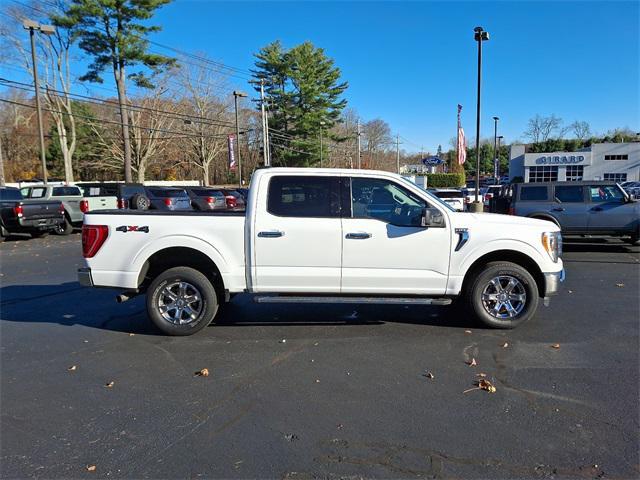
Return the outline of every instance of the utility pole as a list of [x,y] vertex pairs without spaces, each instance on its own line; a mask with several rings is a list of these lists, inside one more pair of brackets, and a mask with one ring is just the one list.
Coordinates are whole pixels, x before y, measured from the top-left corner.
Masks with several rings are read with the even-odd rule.
[[0,136],[0,187],[4,187],[6,183],[5,179],[4,168],[4,162],[2,152],[2,139]]
[[323,131],[325,123],[324,121],[320,121],[320,165],[321,169],[323,165]]
[[239,124],[238,111],[238,97],[247,97],[247,94],[239,91],[233,91],[235,111],[235,117],[237,145],[238,172],[238,183],[241,188],[243,186],[242,181],[242,174],[241,153]]
[[358,118],[357,123],[357,165],[358,169],[361,169],[361,140],[360,121]]
[[498,161],[497,140],[497,128],[499,117],[495,116],[493,117],[494,121],[494,169],[493,167],[494,173],[494,178],[498,178]]
[[42,25],[37,22],[30,20],[23,20],[23,27],[29,31],[31,48],[34,83],[37,117],[37,121],[39,133],[40,153],[44,184],[47,184],[48,180],[48,175],[46,165],[46,158],[44,136],[40,94],[35,45],[35,32],[36,30],[46,34],[51,34],[55,33],[55,27],[48,25]]
[[265,107],[264,90],[264,79],[260,79],[260,97],[262,124],[263,148],[263,160],[266,167],[270,166],[267,143],[268,143],[267,122]]
[[399,143],[399,134],[397,134],[396,137],[396,161],[397,173],[400,174],[400,158]]

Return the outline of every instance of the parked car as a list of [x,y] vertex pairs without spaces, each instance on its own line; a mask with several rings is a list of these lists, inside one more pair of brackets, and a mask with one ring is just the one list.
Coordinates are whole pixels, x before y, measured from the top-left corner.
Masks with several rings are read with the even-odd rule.
[[246,206],[246,200],[242,193],[235,189],[222,189],[226,199],[228,209],[237,210],[244,210]]
[[585,235],[626,236],[631,243],[636,243],[640,238],[640,203],[629,197],[621,187],[614,182],[592,181],[583,181],[579,182],[553,182],[514,184],[505,187],[492,204],[492,211],[533,218],[548,220],[561,227],[563,235]]
[[398,303],[406,305],[448,305],[458,296],[471,314],[492,328],[512,328],[532,317],[541,299],[557,293],[564,274],[560,245],[560,229],[552,222],[501,215],[471,215],[454,211],[447,203],[398,175],[381,171],[355,171],[343,169],[274,168],[257,170],[252,177],[253,194],[245,212],[213,212],[205,216],[197,212],[120,211],[87,213],[83,230],[83,253],[87,265],[77,273],[81,285],[121,288],[120,301],[145,292],[148,316],[159,329],[168,335],[190,335],[202,329],[214,319],[221,303],[240,292],[256,293],[255,302],[318,303]]
[[0,187],[0,237],[4,238],[11,233],[28,233],[35,237],[40,237],[60,228],[65,218],[65,211],[62,202],[55,200],[42,200],[25,202],[19,189],[14,187]]
[[483,202],[486,207],[488,207],[494,195],[495,195],[501,190],[502,186],[503,185],[489,185],[484,189],[483,194]]
[[36,185],[24,187],[20,189],[25,203],[34,202],[38,202],[44,200],[57,200],[63,203],[65,220],[57,229],[54,233],[61,235],[67,235],[71,234],[74,228],[82,227],[84,213],[79,205],[83,197],[79,187],[72,185]]
[[464,211],[466,207],[466,199],[465,195],[461,190],[457,189],[434,189],[429,191],[430,192],[451,206],[457,211]]
[[190,197],[183,188],[149,186],[145,188],[146,195],[150,202],[149,209],[160,210],[192,210],[191,201]]
[[249,188],[244,188],[244,187],[242,188],[237,188],[236,191],[237,191],[242,195],[246,202],[249,192]]
[[117,183],[116,186],[117,208],[120,209],[145,210],[149,209],[151,204],[144,185],[140,183]]
[[117,199],[117,184],[113,183],[93,183],[84,182],[75,184],[82,190],[83,198],[80,204],[80,208],[83,213],[90,211],[116,209],[118,204]]
[[208,187],[184,187],[191,200],[191,204],[194,210],[206,211],[213,210],[226,210],[227,208],[225,196],[221,190]]

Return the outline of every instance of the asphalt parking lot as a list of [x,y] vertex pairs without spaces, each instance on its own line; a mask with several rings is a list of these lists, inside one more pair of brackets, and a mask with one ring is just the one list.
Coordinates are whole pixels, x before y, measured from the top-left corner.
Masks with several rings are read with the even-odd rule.
[[[76,281],[76,268],[82,265],[79,234],[68,237],[13,238],[0,245],[1,276],[1,412],[0,461],[2,478],[285,478],[289,479],[374,477],[379,478],[639,478],[639,306],[640,249],[615,240],[580,240],[565,243],[566,279],[560,294],[529,323],[514,331],[483,330],[444,308],[334,305],[301,306],[256,304],[246,294],[236,297],[217,323],[194,337],[172,338],[159,335],[147,322],[142,298],[119,305],[114,302],[115,291],[81,288]],[[495,393],[472,389],[481,372],[497,387]],[[205,367],[210,376],[193,375]]]

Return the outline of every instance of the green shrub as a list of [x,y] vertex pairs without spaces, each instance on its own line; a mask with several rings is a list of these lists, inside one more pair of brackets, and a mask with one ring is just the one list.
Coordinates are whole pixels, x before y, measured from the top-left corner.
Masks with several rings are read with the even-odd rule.
[[433,173],[425,175],[427,180],[426,187],[431,188],[457,188],[465,186],[465,176],[464,171],[460,173]]

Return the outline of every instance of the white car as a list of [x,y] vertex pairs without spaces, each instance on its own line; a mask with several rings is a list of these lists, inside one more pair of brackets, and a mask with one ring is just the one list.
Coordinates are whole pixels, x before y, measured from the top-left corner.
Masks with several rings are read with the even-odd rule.
[[461,212],[465,210],[466,200],[466,196],[461,190],[457,189],[434,189],[429,191],[436,196],[441,199],[452,207],[457,211]]
[[236,293],[252,293],[256,302],[339,303],[384,303],[448,305],[457,297],[472,315],[491,328],[513,328],[533,316],[541,300],[556,294],[564,277],[560,230],[553,222],[504,215],[462,213],[402,177],[386,172],[365,170],[270,168],[254,172],[245,211],[99,211],[86,213],[82,239],[86,267],[78,271],[80,284],[123,289],[120,301],[145,292],[148,316],[160,330],[171,335],[187,335],[197,332],[213,321],[220,306]]

